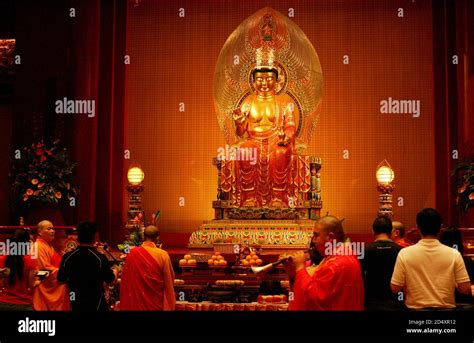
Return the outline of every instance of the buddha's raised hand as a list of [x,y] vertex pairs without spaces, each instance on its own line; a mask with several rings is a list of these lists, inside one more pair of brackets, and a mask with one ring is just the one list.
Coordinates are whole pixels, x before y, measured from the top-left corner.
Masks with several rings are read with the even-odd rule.
[[247,118],[248,114],[248,112],[241,112],[243,111],[239,108],[238,108],[234,110],[233,117],[234,121],[237,121],[242,122]]

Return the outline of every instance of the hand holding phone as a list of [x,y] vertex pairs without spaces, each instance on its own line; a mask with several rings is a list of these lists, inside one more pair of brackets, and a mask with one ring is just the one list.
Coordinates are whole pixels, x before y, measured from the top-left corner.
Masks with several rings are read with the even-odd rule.
[[42,280],[47,277],[50,273],[49,271],[45,270],[41,270],[37,271],[35,275]]

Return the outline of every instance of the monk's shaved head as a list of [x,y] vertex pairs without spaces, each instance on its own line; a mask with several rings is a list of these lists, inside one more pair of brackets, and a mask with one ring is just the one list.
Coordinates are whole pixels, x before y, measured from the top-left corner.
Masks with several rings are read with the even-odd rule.
[[51,222],[47,220],[42,220],[42,221],[38,223],[37,227],[38,235],[42,238],[49,243],[50,243],[54,240],[55,234],[54,226],[53,226],[52,222]]
[[38,232],[41,230],[45,229],[49,227],[52,227],[53,225],[50,221],[46,220],[43,220],[39,222],[37,226]]
[[343,241],[345,237],[344,231],[343,229],[341,220],[334,216],[329,215],[318,219],[317,224],[328,233],[332,233],[336,239],[337,240],[339,241]]
[[159,230],[156,226],[150,225],[151,226],[147,226],[144,231],[144,239],[150,241],[156,241],[160,234]]
[[397,221],[393,221],[392,223],[393,227],[393,230],[398,230],[399,232],[399,237],[403,238],[405,235],[405,228],[403,224],[401,222]]

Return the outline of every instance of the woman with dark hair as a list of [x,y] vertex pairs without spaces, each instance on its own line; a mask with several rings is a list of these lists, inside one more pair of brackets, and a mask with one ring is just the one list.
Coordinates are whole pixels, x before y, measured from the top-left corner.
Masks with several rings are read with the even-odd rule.
[[0,311],[32,311],[32,293],[30,289],[38,285],[40,281],[36,279],[35,274],[37,270],[36,264],[30,255],[31,249],[27,248],[33,246],[30,242],[30,235],[25,229],[15,231],[14,238],[8,242],[8,246],[15,246],[16,254],[9,254],[0,256]]
[[[449,226],[441,231],[439,241],[443,244],[459,251],[463,258],[465,265],[467,271],[472,285],[474,281],[474,263],[468,258],[463,255],[464,249],[461,232],[454,226]],[[472,295],[465,295],[461,294],[456,291],[455,300],[457,304],[474,304],[474,299]]]

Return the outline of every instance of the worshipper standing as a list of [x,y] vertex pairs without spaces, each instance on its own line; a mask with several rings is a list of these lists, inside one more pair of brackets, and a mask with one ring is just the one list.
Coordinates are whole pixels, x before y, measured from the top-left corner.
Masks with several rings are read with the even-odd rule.
[[408,244],[410,246],[416,244],[421,238],[420,230],[417,226],[406,231],[404,239]]
[[377,217],[373,223],[372,228],[375,238],[374,242],[370,243],[365,246],[364,258],[361,260],[361,264],[365,288],[365,305],[367,310],[400,310],[402,302],[397,300],[397,296],[393,294],[390,287],[390,283],[397,256],[402,247],[392,241],[390,238],[392,231],[392,223],[389,217]]
[[155,226],[148,226],[144,231],[144,243],[139,247],[133,248],[127,256],[124,265],[121,278],[120,297],[120,310],[151,311],[170,310],[174,310],[175,304],[174,279],[174,273],[168,253],[155,245],[159,237],[159,229]]
[[72,311],[85,312],[90,312],[97,311],[102,312],[108,309],[104,293],[104,283],[111,283],[116,279],[117,271],[110,268],[108,259],[101,253],[99,253],[94,245],[94,239],[97,232],[97,225],[88,221],[84,221],[77,225],[78,240],[80,244],[76,250],[69,252],[63,256],[57,277],[58,282],[67,283],[70,293],[70,299]]
[[304,252],[296,252],[285,265],[292,284],[293,300],[290,301],[289,310],[364,310],[364,291],[360,265],[356,256],[344,242],[345,237],[341,222],[338,218],[331,216],[325,216],[318,220],[315,225],[312,239],[314,246],[324,258],[315,269],[311,277],[305,267],[306,256]]
[[392,292],[397,293],[405,288],[405,304],[409,309],[440,308],[455,308],[455,288],[462,294],[471,294],[470,280],[461,254],[456,250],[441,244],[437,238],[442,222],[440,214],[434,209],[426,208],[419,212],[416,218],[417,225],[420,231],[422,239],[416,244],[403,249],[399,252],[391,281]]
[[405,228],[403,224],[401,222],[397,221],[393,221],[392,224],[393,227],[391,235],[391,239],[397,244],[403,248],[404,248],[410,245],[405,239]]
[[37,265],[39,270],[44,270],[49,271],[49,274],[38,287],[35,288],[33,295],[33,309],[36,311],[65,311],[70,309],[68,290],[66,285],[57,283],[57,275],[61,259],[60,255],[56,252],[51,244],[55,236],[55,232],[53,224],[50,221],[44,220],[38,224],[38,236],[35,243],[37,251]]
[[21,246],[27,247],[30,242],[30,236],[27,230],[21,229],[15,231],[14,237],[9,242],[17,245],[17,255],[4,255],[0,256],[0,289],[3,288],[3,290],[0,294],[0,311],[32,311],[32,295],[30,288],[36,287],[40,282],[35,275],[37,269],[36,262],[29,254],[31,249],[21,249]]
[[[454,226],[447,227],[449,228],[441,230],[439,241],[443,244],[459,251],[459,252],[463,258],[471,283],[474,279],[474,262],[469,258],[463,256],[464,249],[461,232]],[[455,295],[455,300],[457,305],[464,304],[464,310],[468,304],[472,309],[472,304],[474,304],[474,298],[471,293],[467,295],[461,294],[456,290]]]

